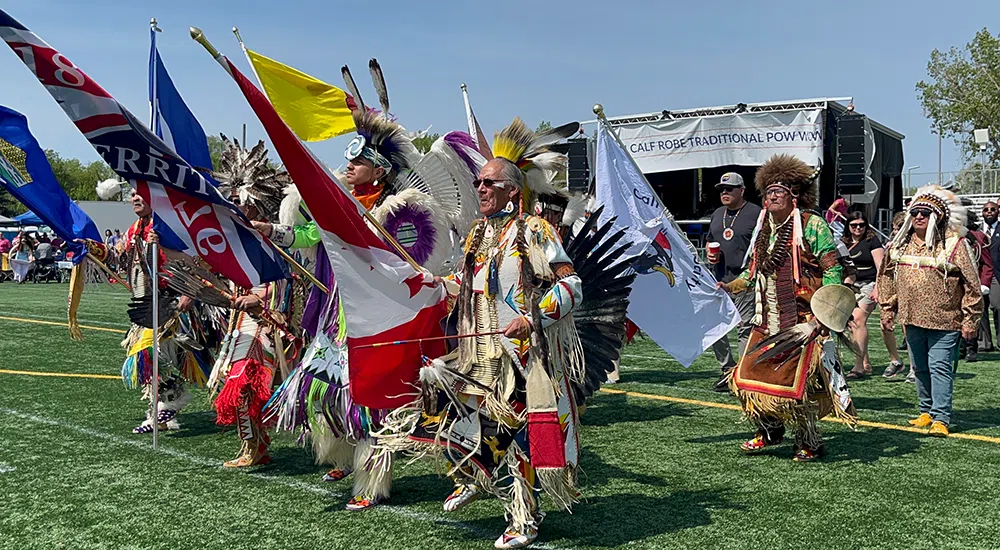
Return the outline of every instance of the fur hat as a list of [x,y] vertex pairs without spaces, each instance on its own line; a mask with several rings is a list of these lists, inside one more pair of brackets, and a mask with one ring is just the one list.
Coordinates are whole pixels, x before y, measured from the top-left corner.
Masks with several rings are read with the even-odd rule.
[[757,171],[755,177],[755,186],[761,196],[766,198],[766,190],[775,185],[779,185],[789,191],[796,198],[798,209],[811,209],[816,206],[818,199],[818,185],[815,179],[819,172],[792,155],[784,154],[776,154],[766,161]]

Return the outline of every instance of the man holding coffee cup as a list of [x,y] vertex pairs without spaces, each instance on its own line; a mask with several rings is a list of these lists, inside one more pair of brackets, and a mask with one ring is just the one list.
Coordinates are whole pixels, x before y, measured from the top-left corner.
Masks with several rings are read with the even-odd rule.
[[[741,175],[734,172],[726,172],[715,186],[719,191],[722,204],[712,215],[706,248],[708,262],[716,266],[716,277],[723,282],[730,282],[742,272],[744,260],[755,227],[761,212],[761,207],[746,201],[744,197],[745,185]],[[738,331],[740,354],[743,350],[751,329],[750,322],[753,318],[755,306],[755,294],[751,292],[735,294],[733,298],[742,318]],[[726,377],[728,371],[735,367],[736,361],[729,344],[727,335],[716,342],[712,347],[723,373],[712,389],[721,392],[729,392]]]

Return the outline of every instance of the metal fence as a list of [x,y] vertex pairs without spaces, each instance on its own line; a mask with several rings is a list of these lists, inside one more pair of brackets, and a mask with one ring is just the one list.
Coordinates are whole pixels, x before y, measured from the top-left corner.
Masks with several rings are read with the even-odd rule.
[[955,171],[942,172],[939,179],[939,172],[915,172],[903,174],[903,186],[904,196],[912,196],[917,189],[926,185],[944,183],[950,180],[956,182],[959,194],[988,194],[1000,196],[1000,169],[990,168],[983,170],[974,167]]

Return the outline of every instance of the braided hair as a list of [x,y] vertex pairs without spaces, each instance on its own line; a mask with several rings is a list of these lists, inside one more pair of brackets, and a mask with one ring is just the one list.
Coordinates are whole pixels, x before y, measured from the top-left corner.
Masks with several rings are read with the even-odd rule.
[[461,285],[458,299],[459,321],[469,323],[469,327],[473,321],[473,279],[475,274],[476,254],[483,240],[488,222],[484,219],[480,219],[474,228],[466,250],[463,267]]
[[548,343],[541,324],[541,315],[538,303],[539,299],[539,282],[530,258],[526,236],[527,230],[525,218],[522,213],[517,220],[517,233],[515,237],[515,245],[520,257],[521,279],[524,296],[524,302],[530,309],[531,320],[533,332],[530,342],[531,347],[535,348],[541,360],[544,371],[551,375],[548,363]]

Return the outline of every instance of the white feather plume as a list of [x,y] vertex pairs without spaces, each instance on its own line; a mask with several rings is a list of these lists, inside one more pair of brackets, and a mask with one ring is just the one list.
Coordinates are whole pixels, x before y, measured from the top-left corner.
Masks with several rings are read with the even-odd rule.
[[112,178],[98,182],[96,186],[96,193],[101,200],[112,200],[116,199],[122,189],[122,185],[119,180]]
[[572,227],[576,222],[584,217],[587,210],[587,205],[591,199],[585,194],[573,194],[570,198],[564,211],[562,221],[562,225]]
[[529,189],[534,192],[541,195],[555,195],[565,198],[570,197],[565,190],[566,176],[568,165],[568,156],[553,152],[545,152],[531,157],[531,166],[526,173],[526,182]]
[[301,212],[299,207],[302,202],[300,194],[296,186],[293,183],[284,189],[284,196],[279,208],[279,223],[293,226],[305,223],[305,219]]
[[384,226],[389,218],[402,208],[407,207],[425,211],[433,224],[435,235],[432,254],[423,262],[423,267],[435,275],[446,275],[445,265],[454,265],[455,259],[452,257],[456,250],[450,245],[449,233],[450,234],[449,218],[440,205],[431,195],[416,189],[406,189],[386,198],[381,205],[375,207],[370,211],[374,219]]
[[[477,191],[473,188],[472,183],[476,176],[449,143],[442,137],[434,142],[429,152],[414,165],[413,169],[398,180],[400,190],[415,189],[432,196],[448,216],[452,224],[460,233],[464,233],[480,215]],[[485,163],[485,159],[475,151],[464,147],[464,151],[481,168]]]

